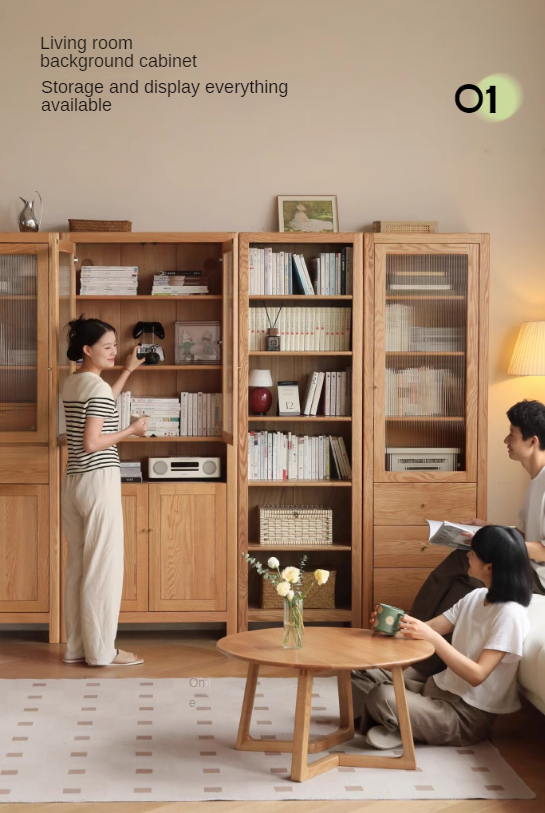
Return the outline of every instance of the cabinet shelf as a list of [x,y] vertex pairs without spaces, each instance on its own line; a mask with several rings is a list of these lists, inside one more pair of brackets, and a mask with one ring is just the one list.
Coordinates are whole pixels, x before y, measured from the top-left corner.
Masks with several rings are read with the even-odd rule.
[[353,482],[346,480],[248,480],[248,487],[267,487],[271,488],[282,487],[351,487]]
[[[352,611],[349,609],[303,609],[304,622],[348,622],[352,621]],[[273,622],[282,621],[284,617],[284,613],[283,609],[263,609],[250,606],[248,609],[248,622]]]
[[390,422],[464,422],[466,417],[460,416],[452,417],[444,416],[386,416],[385,421]]
[[351,301],[354,297],[351,295],[296,295],[293,294],[267,295],[252,294],[248,296],[250,301],[259,300],[290,300],[303,301],[301,300],[312,301],[321,301],[336,300]]
[[181,436],[159,437],[136,437],[130,437],[117,442],[120,443],[126,443],[130,442],[135,443],[165,443],[196,442],[222,442],[222,436]]
[[385,355],[388,357],[394,356],[399,357],[427,357],[431,356],[436,357],[448,357],[452,356],[459,357],[464,357],[466,354],[462,351],[386,351]]
[[36,295],[22,295],[0,294],[0,300],[18,301],[31,301],[37,299]]
[[38,369],[36,365],[0,365],[0,370],[4,371],[11,370],[34,370]]
[[391,294],[387,294],[385,298],[387,301],[392,300],[431,300],[435,301],[439,300],[444,301],[444,300],[453,301],[466,301],[466,297],[462,295],[413,295]]
[[167,296],[145,295],[127,295],[123,296],[101,295],[77,295],[75,300],[89,301],[93,300],[98,301],[111,301],[115,302],[124,301],[174,301],[178,302],[188,300],[201,300],[220,301],[223,299],[222,295],[212,294],[190,294],[192,295]]
[[348,543],[343,544],[321,545],[291,545],[273,544],[261,545],[257,543],[248,543],[248,551],[258,551],[262,552],[271,551],[299,551],[303,552],[312,551],[328,551],[351,552],[351,545]]
[[352,356],[352,351],[251,351],[247,354],[250,356],[268,356],[269,358],[273,358],[293,356],[315,356],[319,357],[328,356]]
[[265,416],[250,415],[248,418],[249,422],[331,422],[351,422],[352,420],[351,416],[269,416],[265,415]]

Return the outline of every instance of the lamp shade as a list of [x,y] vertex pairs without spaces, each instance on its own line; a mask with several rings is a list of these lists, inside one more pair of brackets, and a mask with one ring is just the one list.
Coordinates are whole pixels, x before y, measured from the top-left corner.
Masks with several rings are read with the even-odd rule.
[[521,326],[508,371],[509,375],[545,375],[545,320],[535,322],[524,322]]
[[267,387],[272,386],[273,382],[270,370],[266,369],[252,369],[249,374],[249,387]]

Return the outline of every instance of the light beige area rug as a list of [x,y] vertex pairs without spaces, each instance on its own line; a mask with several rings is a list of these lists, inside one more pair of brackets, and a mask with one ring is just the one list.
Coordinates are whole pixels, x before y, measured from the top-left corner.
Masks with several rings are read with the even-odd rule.
[[[66,801],[90,802],[123,801],[275,800],[432,799],[530,799],[536,797],[489,742],[463,749],[423,746],[417,747],[418,772],[340,767],[301,784],[289,781],[291,754],[237,752],[234,748],[245,684],[241,678],[129,679],[98,679],[90,680],[0,680],[0,801],[36,803]],[[260,679],[253,718],[252,735],[263,739],[292,739],[296,689],[295,679]],[[335,679],[323,678],[314,682],[312,736],[321,735],[338,726],[338,706]],[[361,736],[332,750],[360,751]]]

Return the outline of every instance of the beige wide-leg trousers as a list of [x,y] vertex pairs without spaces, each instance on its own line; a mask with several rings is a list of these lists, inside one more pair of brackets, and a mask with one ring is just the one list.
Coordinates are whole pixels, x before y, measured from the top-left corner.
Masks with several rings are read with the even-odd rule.
[[120,468],[110,467],[82,474],[68,475],[63,480],[61,496],[63,528],[67,541],[65,604],[64,612],[67,636],[67,658],[84,657],[89,665],[107,665],[116,657],[115,641],[122,593],[124,553]]

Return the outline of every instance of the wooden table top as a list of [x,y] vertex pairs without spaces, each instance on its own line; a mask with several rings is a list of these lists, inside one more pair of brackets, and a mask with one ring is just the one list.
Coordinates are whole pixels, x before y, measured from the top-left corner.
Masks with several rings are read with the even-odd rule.
[[375,667],[388,668],[395,665],[409,665],[431,656],[435,652],[432,644],[426,641],[406,639],[399,635],[391,637],[378,634],[370,630],[332,627],[305,627],[302,650],[288,650],[283,648],[283,627],[274,628],[244,632],[227,636],[218,641],[217,646],[227,656],[258,664],[315,671],[364,669]]

